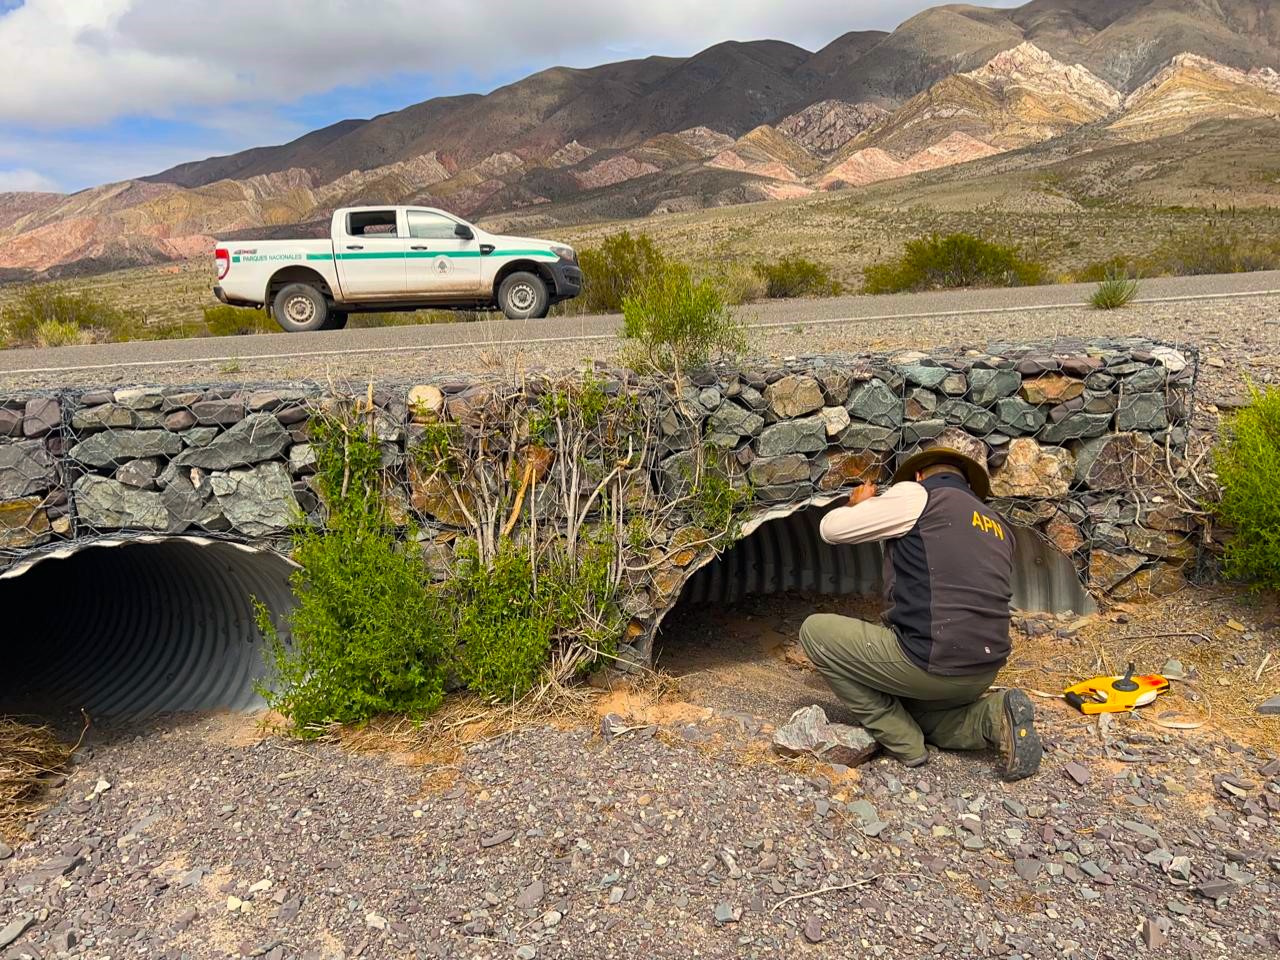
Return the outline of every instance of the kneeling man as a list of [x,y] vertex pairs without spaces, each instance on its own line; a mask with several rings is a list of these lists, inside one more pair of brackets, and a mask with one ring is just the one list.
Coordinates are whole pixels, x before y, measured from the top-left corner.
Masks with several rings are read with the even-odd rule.
[[1008,524],[984,504],[991,491],[984,453],[970,455],[952,446],[934,445],[902,461],[890,489],[879,497],[873,483],[855,489],[849,504],[825,515],[820,532],[829,544],[885,543],[883,626],[827,613],[808,617],[799,638],[808,656],[856,718],[886,750],[911,767],[928,762],[926,743],[950,750],[998,749],[1003,754],[1001,776],[1008,781],[1023,779],[1038,771],[1042,754],[1030,699],[1021,690],[987,693],[1010,651],[1009,628],[1014,539]]

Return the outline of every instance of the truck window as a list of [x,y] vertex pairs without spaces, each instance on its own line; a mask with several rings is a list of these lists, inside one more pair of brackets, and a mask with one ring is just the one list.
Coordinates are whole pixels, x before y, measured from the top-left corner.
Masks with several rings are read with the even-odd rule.
[[382,236],[397,237],[397,223],[396,212],[393,208],[389,210],[363,211],[350,213],[347,218],[347,235],[352,236]]
[[438,240],[456,239],[455,234],[457,222],[445,216],[431,212],[409,210],[407,214],[410,238]]

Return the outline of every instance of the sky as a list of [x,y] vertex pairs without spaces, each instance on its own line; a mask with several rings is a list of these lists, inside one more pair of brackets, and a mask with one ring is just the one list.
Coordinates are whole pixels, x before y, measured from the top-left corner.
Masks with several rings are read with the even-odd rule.
[[930,0],[741,0],[690,3],[686,0],[559,0],[555,3],[502,0],[0,0],[0,52],[6,75],[0,87],[0,190],[68,191],[162,171],[175,164],[288,140],[341,119],[374,116],[440,95],[483,93],[553,65],[585,66],[654,54],[687,56],[722,40],[782,39],[814,51],[850,29],[889,29],[930,4]]

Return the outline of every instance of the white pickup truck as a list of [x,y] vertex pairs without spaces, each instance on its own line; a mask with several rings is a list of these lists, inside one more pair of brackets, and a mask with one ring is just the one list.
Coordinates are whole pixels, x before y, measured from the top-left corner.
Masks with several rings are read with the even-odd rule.
[[343,328],[350,313],[454,308],[499,309],[511,319],[540,318],[556,303],[578,295],[583,279],[572,247],[543,240],[491,234],[433,207],[344,207],[333,214],[329,239],[216,242],[217,285],[213,292],[222,303],[246,307],[269,307],[277,323],[287,332],[305,332]]

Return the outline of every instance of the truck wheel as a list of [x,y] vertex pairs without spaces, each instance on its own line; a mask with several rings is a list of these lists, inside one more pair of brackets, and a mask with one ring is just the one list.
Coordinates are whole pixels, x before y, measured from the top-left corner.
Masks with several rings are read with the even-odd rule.
[[349,314],[342,312],[335,312],[329,313],[329,318],[323,329],[328,330],[342,330],[347,326]]
[[294,283],[285,286],[277,294],[273,302],[273,316],[281,328],[287,332],[311,332],[325,329],[329,319],[329,311],[327,302],[323,294],[310,284]]
[[545,282],[535,274],[527,272],[515,272],[505,278],[499,287],[498,296],[498,305],[508,319],[527,319],[544,317],[549,309],[549,295]]

